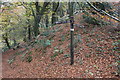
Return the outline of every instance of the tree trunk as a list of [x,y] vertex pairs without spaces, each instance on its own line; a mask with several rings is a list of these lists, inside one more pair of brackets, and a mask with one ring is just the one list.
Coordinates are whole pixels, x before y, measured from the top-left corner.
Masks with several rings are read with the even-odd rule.
[[31,27],[32,26],[28,25],[28,40],[31,40]]
[[54,2],[53,1],[52,13],[53,11],[52,16],[52,24],[54,24],[58,19],[57,14],[57,10],[59,5],[59,1],[58,3]]
[[7,32],[4,36],[3,34],[3,39],[4,39],[6,44],[9,49],[11,48],[8,40],[8,37]]
[[38,0],[36,0],[35,5],[36,10],[36,14],[34,18],[35,18],[34,21],[34,28],[33,26],[35,36],[38,36],[39,32],[39,24],[42,17],[44,13],[47,9],[47,6],[51,3],[49,2],[44,2],[43,7],[42,7],[40,11],[40,9]]
[[[118,17],[120,20],[120,6],[118,6]],[[118,29],[120,29],[120,22],[118,22]],[[120,2],[119,3],[120,5]]]
[[34,34],[36,37],[39,33],[39,27],[40,17],[39,13],[40,13],[39,9],[40,11],[39,6],[39,2],[37,1],[35,2],[36,14],[34,24],[33,30],[34,28]]
[[15,39],[15,38],[13,39],[14,45],[15,47],[17,43]]
[[71,60],[69,61],[71,61],[70,65],[74,64],[74,47],[73,43],[74,39],[74,19],[73,10],[73,6],[74,2],[70,2],[68,3],[69,9],[69,13],[70,25],[70,29],[71,27],[70,32],[71,39],[70,50]]
[[48,16],[47,14],[45,20],[46,18],[46,27],[48,27],[49,21]]
[[64,15],[64,11],[61,7],[60,12],[60,17],[63,17]]

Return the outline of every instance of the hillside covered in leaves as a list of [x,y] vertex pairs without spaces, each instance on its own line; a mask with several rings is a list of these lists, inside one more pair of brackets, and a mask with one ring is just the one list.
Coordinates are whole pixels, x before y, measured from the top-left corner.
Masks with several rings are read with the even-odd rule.
[[[120,42],[119,13],[119,3],[97,2],[74,2],[71,7],[71,3],[62,2],[64,3],[56,2],[30,2],[5,3],[1,2],[0,15],[0,31],[1,39],[0,37],[2,53],[2,77],[5,78],[110,78],[119,79],[120,75]],[[73,58],[74,63],[70,66],[71,58]],[[73,55],[71,55],[71,49],[73,49]]]

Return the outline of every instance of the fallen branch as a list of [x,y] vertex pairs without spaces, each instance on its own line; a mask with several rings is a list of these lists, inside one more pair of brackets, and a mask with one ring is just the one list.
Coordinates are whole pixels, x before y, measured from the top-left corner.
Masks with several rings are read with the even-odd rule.
[[86,1],[90,6],[91,7],[96,11],[100,13],[100,14],[104,14],[103,13],[109,17],[119,22],[120,22],[120,19],[117,18],[109,14],[103,10],[98,9],[92,4],[87,0]]

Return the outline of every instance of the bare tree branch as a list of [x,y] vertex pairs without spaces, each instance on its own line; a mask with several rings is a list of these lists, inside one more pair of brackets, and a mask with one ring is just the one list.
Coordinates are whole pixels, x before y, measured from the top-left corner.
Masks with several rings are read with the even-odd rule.
[[104,14],[103,13],[109,17],[119,22],[120,22],[120,19],[117,18],[109,14],[103,10],[98,9],[92,4],[87,0],[86,1],[90,6],[91,7],[96,11],[100,13],[100,14]]

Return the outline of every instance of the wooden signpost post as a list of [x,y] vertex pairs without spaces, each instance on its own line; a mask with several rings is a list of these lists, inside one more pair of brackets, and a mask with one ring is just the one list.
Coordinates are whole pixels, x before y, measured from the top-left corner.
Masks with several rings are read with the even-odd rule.
[[70,36],[71,40],[70,45],[70,59],[71,57],[70,61],[70,65],[74,64],[74,47],[73,43],[74,39],[74,19],[73,10],[73,6],[74,2],[68,2],[69,9],[69,13],[70,25]]

